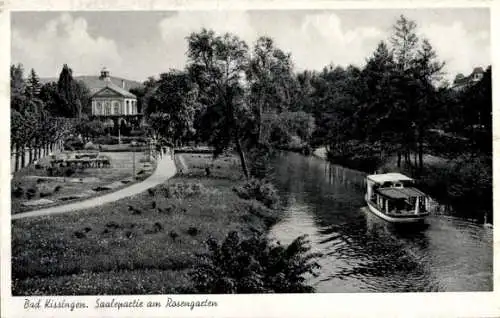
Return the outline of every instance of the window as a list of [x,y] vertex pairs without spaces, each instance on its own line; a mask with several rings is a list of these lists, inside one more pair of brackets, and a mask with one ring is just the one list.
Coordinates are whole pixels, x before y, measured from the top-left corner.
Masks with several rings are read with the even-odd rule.
[[117,115],[120,114],[120,107],[119,102],[116,102],[115,100],[113,107],[114,105],[113,114]]
[[130,107],[128,99],[126,102],[126,114],[129,115],[130,113]]
[[95,115],[101,115],[102,113],[102,107],[100,102],[97,102],[96,104]]
[[109,102],[106,102],[104,107],[105,107],[104,115],[109,116],[111,113],[111,106]]

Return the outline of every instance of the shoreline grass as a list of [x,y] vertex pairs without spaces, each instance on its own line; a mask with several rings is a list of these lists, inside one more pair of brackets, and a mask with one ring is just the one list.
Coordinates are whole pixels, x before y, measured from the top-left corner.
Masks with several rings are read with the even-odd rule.
[[[221,240],[231,231],[235,230],[245,235],[256,231],[265,232],[277,221],[280,213],[279,209],[268,209],[256,200],[244,200],[232,189],[242,180],[236,158],[225,157],[212,161],[211,156],[194,154],[182,154],[189,169],[186,175],[178,175],[152,190],[115,202],[90,209],[67,214],[15,220],[12,224],[12,278],[14,295],[67,295],[104,294],[142,294],[181,293],[189,288],[190,283],[186,273],[197,260],[197,255],[206,252],[206,241],[210,238]],[[210,177],[206,176],[206,167],[211,167]]]

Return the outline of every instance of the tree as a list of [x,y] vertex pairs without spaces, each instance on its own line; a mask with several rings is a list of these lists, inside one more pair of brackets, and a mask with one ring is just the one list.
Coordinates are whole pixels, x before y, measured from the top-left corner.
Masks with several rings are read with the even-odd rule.
[[76,117],[80,118],[83,114],[87,115],[91,115],[91,93],[90,91],[83,81],[73,81],[75,98],[75,105]]
[[285,53],[279,49],[274,47],[274,43],[272,39],[267,37],[261,37],[255,42],[253,53],[246,73],[246,77],[250,85],[250,92],[249,101],[252,106],[256,119],[257,131],[257,142],[261,143],[262,120],[263,112],[280,112],[289,109],[292,102],[293,87],[295,80],[293,73],[293,67],[290,54]]
[[158,113],[162,114],[153,118],[153,124],[156,130],[160,133],[172,143],[177,145],[188,138],[194,136],[194,118],[197,106],[197,102],[198,90],[195,84],[190,80],[189,75],[185,72],[171,71],[161,75],[156,88],[148,100],[147,108],[149,112]]
[[62,107],[61,108],[61,116],[68,117],[76,117],[79,113],[78,106],[76,100],[76,91],[75,93],[76,86],[72,76],[72,71],[67,64],[64,64],[57,83],[58,91],[59,96],[60,94]]
[[243,142],[248,139],[248,128],[252,123],[252,117],[244,99],[243,77],[248,63],[248,45],[236,36],[227,33],[223,35],[217,35],[212,31],[204,29],[198,33],[192,33],[188,38],[189,73],[198,85],[200,89],[200,102],[206,105],[207,109],[203,117],[203,130],[208,142],[214,147],[216,156],[233,145],[235,146],[239,156],[243,173],[248,179],[249,173]]
[[26,92],[30,97],[37,98],[39,97],[40,91],[42,86],[40,82],[39,78],[34,69],[31,69],[31,71],[26,83]]
[[400,164],[402,151],[405,155],[406,162],[410,165],[410,151],[414,141],[413,124],[410,116],[412,104],[414,99],[415,88],[411,83],[412,68],[417,52],[419,39],[416,33],[417,26],[415,22],[407,19],[402,14],[393,27],[394,31],[391,42],[393,48],[396,65],[395,75],[397,81],[396,85],[398,89],[397,99],[394,106],[398,108],[398,114],[402,115],[398,119],[402,124],[403,129],[396,132],[399,136],[398,140],[401,140],[401,148],[398,152],[398,165]]
[[414,115],[416,127],[416,135],[415,139],[417,144],[417,150],[419,159],[418,168],[421,173],[423,169],[423,161],[424,145],[426,133],[432,123],[438,120],[432,115],[437,112],[435,108],[439,105],[435,83],[440,79],[444,63],[437,60],[437,55],[428,40],[424,39],[415,59],[414,66],[414,80],[416,83],[419,95],[414,106],[412,117]]

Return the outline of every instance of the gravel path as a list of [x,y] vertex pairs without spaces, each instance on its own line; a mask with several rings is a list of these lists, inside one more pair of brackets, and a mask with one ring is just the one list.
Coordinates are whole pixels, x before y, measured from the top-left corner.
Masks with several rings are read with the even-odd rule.
[[122,189],[115,192],[109,193],[102,196],[92,198],[82,201],[38,210],[15,214],[10,217],[14,220],[23,218],[42,216],[71,212],[90,208],[112,202],[131,196],[135,195],[164,182],[176,174],[176,168],[172,156],[168,155],[164,155],[158,162],[156,169],[152,175],[143,181]]

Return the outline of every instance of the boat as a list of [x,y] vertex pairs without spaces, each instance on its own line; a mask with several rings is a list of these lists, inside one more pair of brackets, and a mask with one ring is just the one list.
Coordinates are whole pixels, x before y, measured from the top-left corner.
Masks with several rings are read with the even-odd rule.
[[425,217],[429,215],[430,204],[430,199],[428,195],[416,188],[414,179],[400,173],[386,173],[382,174],[367,175],[366,180],[367,189],[365,199],[369,209],[372,213],[385,220],[391,223],[420,223],[424,221]]

